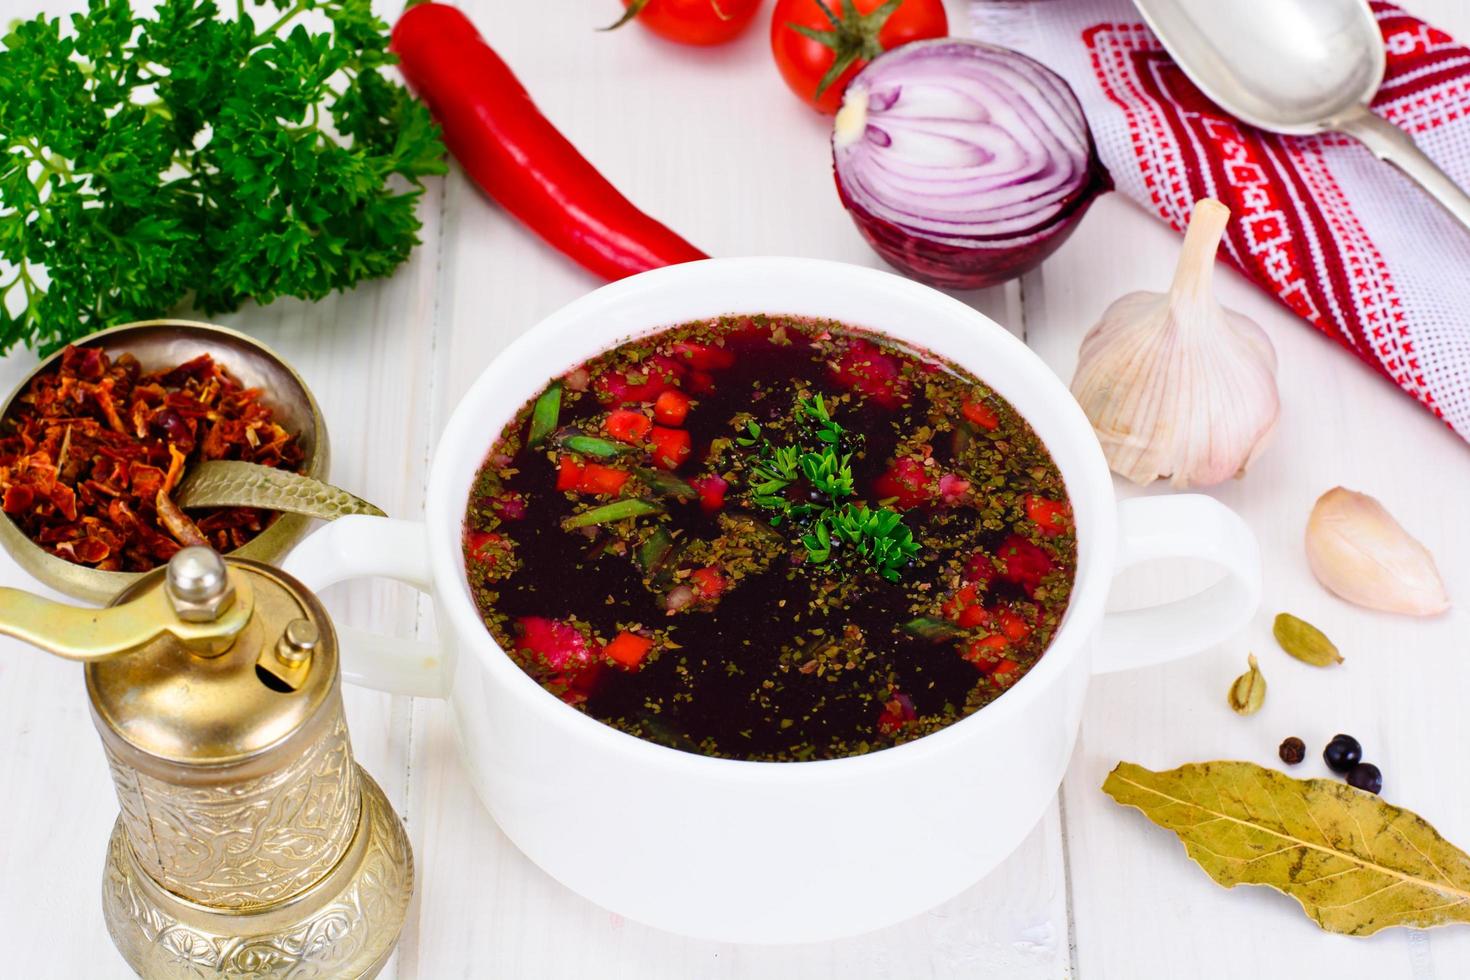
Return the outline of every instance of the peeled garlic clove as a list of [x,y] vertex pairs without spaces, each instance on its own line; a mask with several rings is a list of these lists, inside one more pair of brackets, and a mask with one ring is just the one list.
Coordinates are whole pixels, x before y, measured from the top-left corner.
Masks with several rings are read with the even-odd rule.
[[1306,551],[1313,573],[1326,588],[1347,601],[1372,609],[1418,616],[1434,615],[1449,609],[1450,601],[1431,555],[1421,543],[1408,534],[1375,498],[1337,486],[1320,497],[1313,508],[1306,529]]
[[1230,212],[1221,202],[1206,198],[1195,206],[1169,293],[1134,292],[1114,302],[1084,339],[1071,389],[1093,425],[1112,470],[1140,485],[1168,476],[1175,487],[1208,486],[1241,474],[1264,446],[1279,414],[1275,351],[1268,337],[1254,321],[1220,306],[1212,294],[1212,264]]

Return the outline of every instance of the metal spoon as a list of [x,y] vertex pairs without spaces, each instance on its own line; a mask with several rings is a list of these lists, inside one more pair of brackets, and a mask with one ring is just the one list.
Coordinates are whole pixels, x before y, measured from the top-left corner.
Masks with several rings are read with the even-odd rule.
[[1381,35],[1366,0],[1134,0],[1137,9],[1185,74],[1220,107],[1248,124],[1278,133],[1302,135],[1333,131],[1348,134],[1413,180],[1465,227],[1470,228],[1470,196],[1417,147],[1409,135],[1367,108],[1383,81],[1386,59]]

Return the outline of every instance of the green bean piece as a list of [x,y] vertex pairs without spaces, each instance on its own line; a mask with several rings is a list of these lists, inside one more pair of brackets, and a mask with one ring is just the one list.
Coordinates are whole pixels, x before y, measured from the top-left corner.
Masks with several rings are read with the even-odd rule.
[[965,634],[965,630],[945,620],[921,616],[907,622],[903,627],[906,632],[933,641],[952,638]]
[[577,528],[614,522],[635,517],[663,512],[663,508],[655,503],[639,499],[620,500],[573,515],[562,522],[562,527],[569,530]]
[[562,387],[560,382],[555,382],[538,397],[533,407],[527,445],[532,448],[544,441],[556,428],[559,417],[562,395]]
[[672,496],[681,499],[691,499],[697,496],[696,491],[683,479],[669,472],[649,467],[640,467],[635,470],[637,476],[653,491],[661,495]]
[[560,440],[562,446],[576,453],[601,458],[612,458],[627,452],[631,451],[632,447],[600,438],[582,435],[570,435]]

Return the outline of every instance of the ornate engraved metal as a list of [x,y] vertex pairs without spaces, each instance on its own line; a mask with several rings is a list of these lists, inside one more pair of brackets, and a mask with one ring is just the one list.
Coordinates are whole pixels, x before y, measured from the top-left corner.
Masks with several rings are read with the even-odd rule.
[[375,977],[395,949],[413,891],[412,851],[403,827],[380,789],[353,759],[342,701],[336,635],[321,603],[294,579],[260,562],[186,549],[127,588],[105,610],[82,610],[0,588],[0,630],[85,664],[87,690],[120,805],[104,872],[104,920],[121,954],[146,980],[347,980]]
[[378,785],[353,764],[362,799],[361,818],[342,862],[317,884],[293,899],[260,911],[230,914],[186,901],[164,889],[141,869],[129,843],[128,816],[119,817],[111,838],[103,882],[104,915],[113,940],[129,964],[148,980],[214,980],[222,976],[247,980],[362,980],[376,976],[396,945],[413,889],[413,855],[403,827]]
[[193,901],[220,909],[247,910],[287,899],[313,884],[338,863],[357,830],[360,799],[358,767],[354,763],[339,700],[323,735],[283,767],[253,779],[196,786],[162,781],[120,761],[108,739],[104,743],[122,811],[121,816],[137,865],[167,890]]

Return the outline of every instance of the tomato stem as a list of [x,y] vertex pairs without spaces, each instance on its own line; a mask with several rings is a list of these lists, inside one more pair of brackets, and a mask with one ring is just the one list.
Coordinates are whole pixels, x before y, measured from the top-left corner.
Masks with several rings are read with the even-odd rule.
[[822,30],[789,22],[786,26],[797,33],[834,51],[834,61],[817,85],[812,99],[819,99],[827,88],[858,60],[872,60],[884,51],[878,35],[884,25],[905,0],[889,0],[866,15],[858,12],[854,0],[842,0],[842,13],[840,18],[824,0],[812,0],[832,24],[832,30]]
[[646,6],[649,0],[633,0],[627,6],[622,16],[615,22],[610,25],[596,29],[601,32],[616,30],[637,17]]

